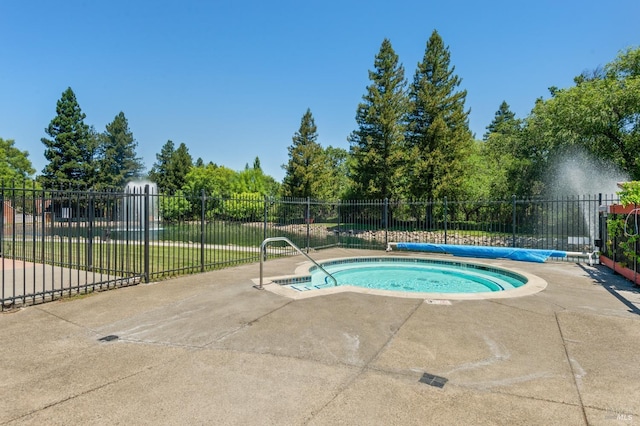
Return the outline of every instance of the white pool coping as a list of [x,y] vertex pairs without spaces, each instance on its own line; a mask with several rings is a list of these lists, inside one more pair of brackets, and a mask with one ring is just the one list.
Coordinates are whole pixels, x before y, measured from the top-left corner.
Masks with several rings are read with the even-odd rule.
[[[315,265],[311,262],[304,262],[297,267],[293,275],[288,275],[263,278],[263,289],[284,297],[297,300],[333,294],[348,292],[400,298],[423,299],[430,303],[441,300],[469,300],[502,299],[528,296],[538,293],[547,287],[547,281],[537,276],[514,267],[497,266],[479,261],[456,260],[444,260],[448,262],[481,265],[494,269],[511,271],[527,278],[527,283],[517,288],[502,291],[471,293],[444,293],[422,292],[407,292],[366,288],[357,286],[346,285],[301,291],[293,289],[286,285],[279,284],[273,281],[306,276],[310,275],[309,269]],[[319,264],[350,259],[374,259],[385,258],[385,256],[357,256],[353,257],[345,257],[322,260]],[[442,261],[439,257],[430,257],[416,256],[417,259],[430,259]],[[257,277],[252,280],[258,288],[261,281]],[[408,256],[397,256],[405,258]]]

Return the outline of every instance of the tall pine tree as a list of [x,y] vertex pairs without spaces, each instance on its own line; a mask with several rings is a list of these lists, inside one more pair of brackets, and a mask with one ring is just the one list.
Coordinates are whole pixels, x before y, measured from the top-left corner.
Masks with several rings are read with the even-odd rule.
[[465,109],[466,90],[457,91],[462,80],[454,73],[455,67],[450,66],[450,52],[435,29],[427,43],[423,61],[419,63],[409,92],[410,102],[409,127],[407,134],[407,144],[411,160],[406,170],[410,178],[408,195],[415,198],[432,199],[447,196],[455,199],[465,172],[463,159],[469,152],[472,142],[472,136],[468,126],[468,113]]
[[483,137],[480,152],[484,163],[483,167],[489,171],[490,178],[489,180],[491,196],[495,198],[507,198],[514,194],[521,195],[527,195],[538,185],[534,184],[532,179],[522,179],[525,170],[531,170],[530,164],[526,158],[522,158],[519,154],[522,150],[526,150],[526,141],[522,121],[515,118],[515,114],[510,109],[508,105],[504,100],[500,105],[491,123],[486,127],[487,131]]
[[172,176],[169,175],[170,171],[170,166],[171,160],[175,152],[175,146],[172,140],[168,140],[161,148],[160,153],[156,154],[156,161],[149,172],[149,178],[152,182],[156,183],[159,189],[167,192],[174,191],[179,188],[174,188],[172,180]]
[[284,196],[301,198],[305,197],[317,198],[319,194],[318,190],[321,184],[323,163],[323,149],[317,142],[317,128],[310,109],[307,109],[301,120],[300,128],[292,138],[292,145],[288,148],[289,156],[289,160],[287,164],[282,166],[286,172],[281,189]]
[[483,136],[483,140],[487,140],[492,133],[505,133],[515,129],[518,125],[518,123],[515,119],[515,114],[511,111],[509,106],[506,101],[503,101],[496,112],[493,120],[487,127],[487,132]]
[[45,130],[46,134],[52,139],[44,138],[40,139],[45,146],[44,156],[49,162],[44,168],[39,179],[44,188],[76,187],[83,186],[89,187],[93,186],[96,172],[94,161],[96,142],[88,125],[83,122],[86,116],[82,111],[70,86],[63,93],[56,106],[56,115]]
[[182,188],[186,182],[186,176],[193,166],[193,161],[192,157],[189,153],[187,146],[183,143],[181,143],[172,156],[169,166],[169,175],[173,178],[169,190],[173,191]]
[[160,190],[171,193],[181,189],[186,182],[186,177],[193,165],[193,161],[185,144],[182,142],[176,150],[173,141],[169,140],[162,146],[160,154],[156,154],[157,161],[153,165],[149,173],[149,177],[151,181],[155,182]]
[[98,150],[99,157],[98,162],[99,177],[96,186],[99,188],[121,189],[132,179],[139,177],[144,167],[140,158],[136,157],[135,151],[137,144],[129,128],[127,120],[123,112],[120,112],[111,123],[106,126],[106,131],[99,136],[100,144]]
[[403,67],[389,40],[385,38],[374,62],[374,70],[368,72],[371,84],[367,87],[367,91],[357,109],[356,118],[358,129],[352,132],[348,139],[353,160],[351,175],[353,190],[352,196],[370,199],[394,198],[399,195],[399,190],[404,184],[400,167],[404,161],[404,152],[403,147],[407,116],[407,106],[406,83]]

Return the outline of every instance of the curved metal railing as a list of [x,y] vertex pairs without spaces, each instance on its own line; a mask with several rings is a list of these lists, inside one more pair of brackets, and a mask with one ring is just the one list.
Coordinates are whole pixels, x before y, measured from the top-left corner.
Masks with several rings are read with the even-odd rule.
[[266,259],[266,252],[265,248],[268,243],[278,241],[282,241],[288,243],[292,247],[299,253],[303,255],[313,263],[317,267],[327,275],[333,282],[335,287],[338,285],[337,280],[323,267],[319,264],[306,253],[304,252],[290,240],[285,237],[271,237],[265,239],[260,246],[260,281],[258,289],[263,289],[263,264]]

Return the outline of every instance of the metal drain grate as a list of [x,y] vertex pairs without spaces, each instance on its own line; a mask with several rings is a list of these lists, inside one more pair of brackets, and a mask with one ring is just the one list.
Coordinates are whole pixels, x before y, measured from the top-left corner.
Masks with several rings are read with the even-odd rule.
[[99,341],[106,342],[111,342],[109,341],[117,340],[119,337],[116,335],[108,335],[98,339]]
[[426,373],[424,373],[420,379],[419,382],[432,386],[440,388],[443,388],[446,383],[449,379],[442,377]]

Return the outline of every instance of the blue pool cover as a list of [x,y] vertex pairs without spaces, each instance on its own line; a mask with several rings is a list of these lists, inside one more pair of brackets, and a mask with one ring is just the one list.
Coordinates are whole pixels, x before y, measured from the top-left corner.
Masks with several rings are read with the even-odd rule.
[[500,258],[523,261],[542,263],[546,261],[549,257],[555,257],[562,258],[568,256],[565,251],[535,249],[478,246],[473,246],[427,243],[397,243],[396,248],[401,249],[415,251],[433,252],[451,254],[455,256],[486,258],[496,259]]

